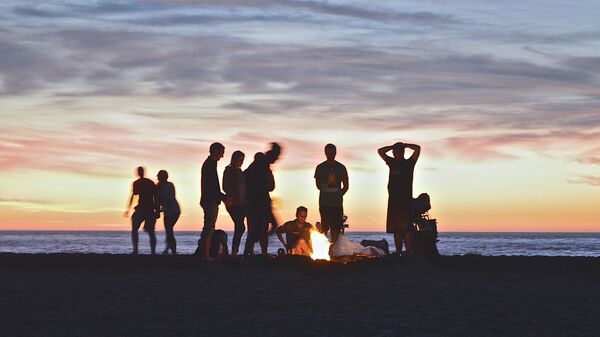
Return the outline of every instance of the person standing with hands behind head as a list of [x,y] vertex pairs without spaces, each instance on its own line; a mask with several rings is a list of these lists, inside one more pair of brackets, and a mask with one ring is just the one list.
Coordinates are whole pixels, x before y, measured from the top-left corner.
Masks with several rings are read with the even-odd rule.
[[137,167],[137,173],[140,178],[133,182],[132,192],[128,206],[124,214],[127,218],[133,202],[134,195],[139,195],[138,203],[131,217],[131,223],[132,227],[131,236],[133,248],[133,255],[138,255],[138,231],[143,221],[144,223],[144,231],[148,233],[150,239],[151,255],[155,254],[156,247],[155,224],[160,215],[159,207],[156,201],[156,187],[153,181],[144,177],[144,167]]
[[235,228],[232,245],[232,255],[235,256],[238,254],[241,238],[245,230],[245,226],[244,222],[245,216],[244,206],[245,192],[245,185],[244,174],[241,169],[245,156],[243,152],[239,151],[235,151],[232,155],[230,164],[225,168],[223,176],[223,189],[226,194],[225,204],[228,212],[233,220]]
[[225,195],[221,191],[217,170],[217,162],[224,156],[225,147],[219,143],[214,143],[210,145],[208,158],[204,162],[201,171],[201,195],[200,204],[203,209],[204,215],[204,222],[199,243],[204,242],[204,258],[210,260],[212,259],[209,254],[211,243],[211,238],[214,231],[218,214],[218,208],[221,201],[225,199]]
[[157,192],[156,196],[158,205],[163,213],[163,218],[166,236],[166,247],[162,254],[165,255],[171,250],[172,254],[176,255],[176,242],[174,234],[174,227],[179,217],[181,212],[179,204],[176,199],[175,187],[172,183],[168,181],[168,172],[164,170],[160,170],[157,175],[158,182],[157,187]]
[[[412,255],[412,242],[413,220],[411,212],[411,206],[413,195],[413,179],[415,166],[420,154],[420,146],[413,144],[408,144],[399,142],[393,145],[383,147],[378,150],[379,155],[383,159],[390,169],[389,173],[388,190],[389,195],[388,202],[386,231],[393,234],[397,252],[399,255],[402,251],[403,240],[406,247],[407,255]],[[414,151],[410,158],[406,159],[404,156],[406,147]],[[391,149],[393,152],[393,157],[386,155]]]
[[335,145],[328,143],[325,147],[325,156],[328,159],[317,166],[314,177],[316,182],[316,187],[320,190],[319,201],[319,208],[321,216],[321,220],[322,232],[326,235],[331,228],[331,241],[334,245],[343,226],[343,197],[348,190],[349,186],[349,181],[347,171],[345,166],[334,160],[337,153]]

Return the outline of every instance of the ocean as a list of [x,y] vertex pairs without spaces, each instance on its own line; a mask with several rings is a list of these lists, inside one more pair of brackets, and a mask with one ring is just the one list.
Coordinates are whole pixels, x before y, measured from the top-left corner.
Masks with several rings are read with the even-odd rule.
[[[457,255],[474,254],[488,256],[585,256],[596,257],[600,256],[600,233],[482,233],[446,232],[439,234],[438,249],[442,255]],[[0,253],[86,253],[109,254],[126,254],[131,252],[130,232],[120,231],[0,231]],[[199,232],[175,232],[179,254],[192,254],[196,248]],[[355,232],[349,231],[345,233],[349,239],[358,242],[364,239],[374,240],[387,239],[391,251],[396,251],[392,235],[380,232]],[[149,254],[148,236],[140,230],[140,254]],[[274,253],[282,247],[275,235],[270,237],[269,252]],[[164,232],[157,232],[158,241],[157,252],[164,250]],[[230,244],[233,233],[228,232]],[[245,234],[240,245],[244,245]],[[255,250],[260,251],[257,243]]]

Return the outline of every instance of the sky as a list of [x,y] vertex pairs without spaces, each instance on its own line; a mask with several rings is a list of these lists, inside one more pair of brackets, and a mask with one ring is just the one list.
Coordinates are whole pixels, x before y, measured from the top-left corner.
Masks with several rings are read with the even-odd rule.
[[[277,186],[273,194],[280,221],[292,219],[297,205],[309,207],[308,222],[319,221],[318,196],[313,177],[315,166],[324,160],[323,148],[328,142],[338,145],[338,160],[348,168],[350,188],[343,205],[351,230],[385,231],[387,167],[377,154],[377,148],[400,141],[418,144],[423,148],[415,170],[414,194],[426,192],[431,196],[431,216],[438,219],[439,231],[600,231],[600,20],[600,5],[594,1],[528,1],[510,2],[482,0],[430,1],[285,1],[263,0],[177,1],[4,1],[0,5],[0,230],[129,230],[129,220],[123,216],[137,166],[142,165],[153,180],[160,168],[168,171],[184,213],[175,229],[200,231],[203,223],[200,205],[200,169],[212,142],[222,142],[227,150],[218,167],[220,175],[236,149],[247,153],[246,166],[255,152],[266,150],[272,140],[284,146],[283,158],[273,166]],[[232,230],[231,218],[221,206],[217,227]]]

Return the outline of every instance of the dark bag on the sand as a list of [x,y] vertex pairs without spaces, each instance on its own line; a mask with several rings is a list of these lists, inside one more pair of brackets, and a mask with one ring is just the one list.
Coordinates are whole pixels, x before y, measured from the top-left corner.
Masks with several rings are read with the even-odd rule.
[[387,241],[388,240],[383,239],[381,240],[362,240],[360,243],[361,245],[366,247],[371,246],[378,248],[384,251],[386,253],[384,254],[389,254],[389,245]]
[[414,254],[418,256],[436,257],[440,255],[437,246],[437,241],[438,236],[436,219],[420,219],[417,223],[418,230],[414,234]]

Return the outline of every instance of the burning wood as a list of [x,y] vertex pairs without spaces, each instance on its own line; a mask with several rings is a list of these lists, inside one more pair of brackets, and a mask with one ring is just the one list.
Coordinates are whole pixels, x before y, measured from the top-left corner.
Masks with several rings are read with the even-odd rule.
[[331,244],[326,236],[315,229],[311,229],[310,234],[310,239],[312,251],[310,254],[311,259],[316,260],[321,259],[325,260],[330,261],[329,249]]

